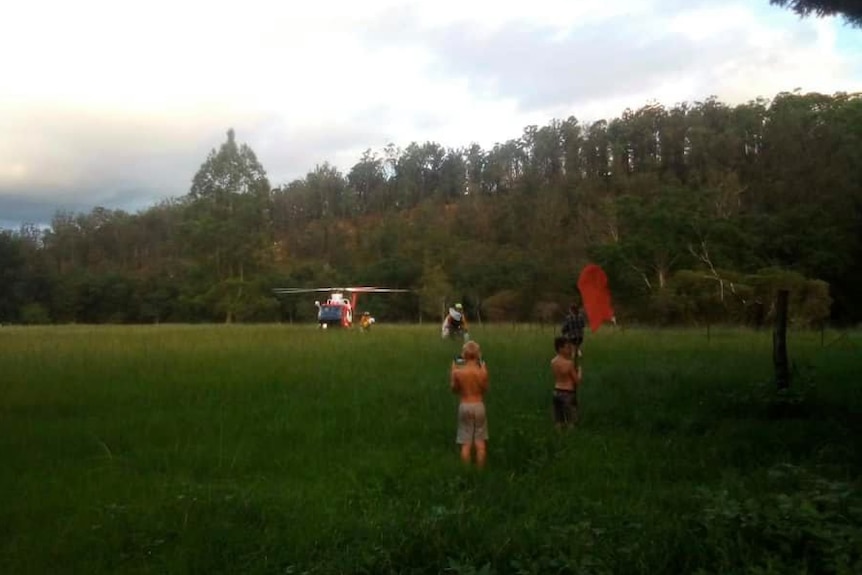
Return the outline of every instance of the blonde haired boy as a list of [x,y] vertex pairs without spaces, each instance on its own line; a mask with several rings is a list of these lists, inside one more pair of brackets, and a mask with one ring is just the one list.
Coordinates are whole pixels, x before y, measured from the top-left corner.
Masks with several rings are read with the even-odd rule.
[[456,442],[461,445],[460,452],[462,461],[466,464],[471,464],[473,447],[475,448],[477,468],[483,467],[486,460],[486,443],[488,436],[484,396],[487,391],[489,380],[487,368],[481,358],[481,350],[479,344],[474,341],[469,341],[462,346],[461,359],[453,361],[450,370],[450,385],[452,392],[459,395],[458,424]]

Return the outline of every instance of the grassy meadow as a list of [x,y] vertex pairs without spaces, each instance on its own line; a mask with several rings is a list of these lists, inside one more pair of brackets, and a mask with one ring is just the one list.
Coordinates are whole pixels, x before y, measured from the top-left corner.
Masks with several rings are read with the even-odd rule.
[[700,330],[603,330],[586,341],[581,426],[570,433],[557,433],[551,424],[549,359],[553,356],[551,328],[499,326],[474,329],[490,369],[488,467],[480,473],[461,467],[454,442],[456,401],[448,390],[448,365],[460,344],[439,339],[437,326],[376,326],[373,332],[315,330],[314,326],[160,326],[140,327],[0,327],[0,573],[862,573],[862,386],[862,334],[790,332],[788,344],[795,377],[789,392],[779,395],[771,383],[771,332]]

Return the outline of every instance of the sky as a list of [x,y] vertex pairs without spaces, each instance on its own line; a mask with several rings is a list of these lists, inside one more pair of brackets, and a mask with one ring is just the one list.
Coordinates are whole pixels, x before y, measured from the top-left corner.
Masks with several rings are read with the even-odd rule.
[[347,173],[366,149],[381,151],[389,142],[403,148],[413,142],[433,141],[452,148],[478,143],[485,148],[520,136],[525,127],[574,116],[583,122],[615,118],[625,110],[656,102],[669,106],[714,96],[731,105],[792,90],[829,93],[862,91],[862,29],[851,28],[840,19],[803,19],[764,0],[539,0],[507,3],[499,0],[329,0],[322,2],[151,0],[145,2],[106,0],[5,0],[0,35],[0,227],[15,229],[23,223],[48,224],[56,211],[87,212],[98,206],[133,213],[185,194],[208,152],[224,143],[229,127],[254,150],[275,187],[302,177],[325,161]]

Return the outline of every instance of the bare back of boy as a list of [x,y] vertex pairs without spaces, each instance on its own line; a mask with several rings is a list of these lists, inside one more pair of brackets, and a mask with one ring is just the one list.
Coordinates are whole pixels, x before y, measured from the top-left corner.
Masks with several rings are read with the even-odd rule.
[[486,367],[473,362],[470,362],[465,365],[457,367],[453,367],[451,377],[452,389],[459,395],[461,403],[478,403],[482,402],[488,386],[488,375]]
[[471,451],[475,446],[477,466],[483,467],[486,459],[487,422],[484,403],[484,396],[488,388],[488,371],[481,359],[481,351],[477,343],[469,340],[462,348],[463,363],[459,361],[453,362],[450,372],[450,384],[452,391],[459,396],[460,402],[458,413],[458,429],[455,441],[461,445],[461,458],[463,462],[469,464],[471,460]]

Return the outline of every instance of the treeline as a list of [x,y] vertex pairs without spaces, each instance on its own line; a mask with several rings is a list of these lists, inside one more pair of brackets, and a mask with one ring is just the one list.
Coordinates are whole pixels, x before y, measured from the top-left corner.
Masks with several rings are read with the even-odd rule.
[[600,263],[607,270],[620,319],[659,323],[762,322],[769,318],[772,293],[783,286],[793,290],[792,317],[799,324],[862,321],[862,316],[862,134],[861,94],[783,94],[732,107],[713,99],[668,108],[657,104],[623,112],[619,118],[583,125],[573,117],[526,128],[521,136],[486,150],[477,145],[452,150],[431,142],[366,152],[346,175],[324,163],[301,179],[273,188],[253,151],[229,132],[226,142],[212,151],[194,178],[189,193],[136,214],[97,208],[87,214],[58,213],[44,232],[31,225],[0,236],[0,322],[165,322],[310,320],[314,315],[313,296],[275,300],[270,288],[283,286],[382,285],[414,289],[408,296],[367,296],[359,304],[387,321],[437,320],[444,302],[462,301],[472,316],[488,320],[558,320],[564,306],[575,296],[578,271],[589,261]]

